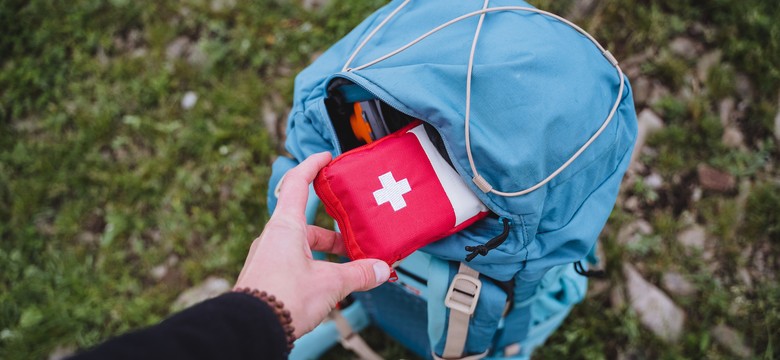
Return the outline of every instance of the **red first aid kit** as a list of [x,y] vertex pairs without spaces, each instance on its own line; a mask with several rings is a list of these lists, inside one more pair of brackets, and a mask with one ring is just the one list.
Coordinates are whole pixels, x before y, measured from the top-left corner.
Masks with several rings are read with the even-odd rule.
[[425,128],[420,121],[415,121],[402,129],[369,144],[344,153],[321,170],[314,181],[315,190],[325,206],[326,211],[338,222],[350,259],[375,258],[383,260],[391,265],[426,245],[463,229],[487,215],[489,211],[470,190],[457,173],[440,154],[430,140]]

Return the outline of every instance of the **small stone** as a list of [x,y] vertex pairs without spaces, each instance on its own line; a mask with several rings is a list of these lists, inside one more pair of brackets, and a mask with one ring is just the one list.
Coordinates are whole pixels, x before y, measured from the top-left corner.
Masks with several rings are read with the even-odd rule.
[[749,77],[742,73],[736,74],[735,83],[735,88],[738,94],[744,99],[753,99],[753,86],[751,81]]
[[627,198],[623,205],[624,209],[631,211],[635,211],[639,209],[639,200],[636,196],[632,196],[628,198]]
[[644,182],[647,187],[653,190],[657,190],[661,188],[663,185],[663,178],[657,173],[654,172],[644,178]]
[[76,241],[77,239],[79,243],[87,245],[91,245],[98,244],[100,240],[100,234],[89,231],[85,231],[80,233],[76,236]]
[[736,199],[736,204],[738,211],[737,216],[734,223],[739,224],[743,221],[745,216],[747,203],[752,189],[752,182],[748,179],[743,179],[740,183],[738,187],[738,193]]
[[700,186],[696,186],[692,191],[691,196],[691,201],[695,203],[701,200],[703,195],[703,191]]
[[724,129],[722,137],[723,144],[730,148],[741,149],[745,148],[744,140],[744,136],[740,130],[734,126],[729,126]]
[[644,146],[642,150],[642,155],[645,157],[653,158],[657,158],[659,154],[658,150],[655,148],[647,146]]
[[632,85],[633,97],[636,104],[645,104],[649,98],[652,88],[652,83],[646,76],[641,76],[632,81]]
[[166,48],[165,54],[167,60],[174,60],[180,58],[184,56],[188,53],[191,46],[190,40],[187,37],[181,36],[173,40]]
[[626,283],[629,301],[631,307],[638,315],[641,323],[650,330],[657,336],[663,340],[670,343],[677,341],[682,333],[686,316],[684,311],[675,304],[664,292],[645,280],[637,270],[629,264],[624,264],[624,273],[626,277]]
[[74,345],[58,345],[49,355],[47,360],[60,360],[65,359],[75,354],[77,349]]
[[733,190],[736,185],[736,180],[734,176],[728,173],[716,169],[704,164],[699,164],[697,167],[697,173],[699,182],[703,189],[721,192],[727,192]]
[[675,54],[687,60],[692,60],[696,58],[699,54],[701,52],[702,46],[701,44],[688,37],[677,37],[671,41],[670,46],[670,50]]
[[752,279],[749,272],[746,268],[742,267],[738,269],[736,274],[738,279],[748,288],[752,288],[753,284]]
[[148,49],[144,47],[140,47],[133,50],[130,55],[131,58],[142,58],[148,55]]
[[626,299],[624,290],[622,286],[614,286],[610,292],[610,301],[611,307],[615,309],[619,309],[623,308],[626,304]]
[[699,60],[696,67],[696,72],[698,79],[702,82],[706,81],[713,66],[715,66],[721,63],[721,59],[722,53],[719,49],[711,52],[704,54]]
[[706,243],[706,236],[707,236],[705,228],[702,226],[697,224],[693,224],[678,234],[677,239],[681,244],[687,248],[702,251],[704,250]]
[[226,279],[215,277],[209,277],[200,284],[185,291],[177,298],[172,306],[172,309],[179,310],[189,307],[195,304],[217,296],[231,289],[231,285]]
[[[779,110],[774,119],[774,135],[777,140],[780,141],[780,112]],[[778,101],[778,108],[780,108],[780,98]]]
[[269,101],[265,101],[263,105],[262,110],[262,117],[265,124],[266,129],[271,137],[271,138],[276,139],[278,135],[277,132],[278,119],[278,115]]
[[695,286],[693,284],[680,274],[676,272],[668,272],[664,273],[661,280],[663,288],[673,295],[682,297],[686,297],[692,295],[696,292]]
[[588,289],[585,295],[589,298],[593,298],[598,296],[606,292],[611,286],[608,282],[604,281],[588,281]]
[[667,97],[671,95],[671,91],[666,87],[657,83],[653,87],[652,91],[647,102],[649,105],[653,106],[657,104],[660,100]]
[[719,118],[722,126],[727,126],[732,122],[736,108],[736,102],[734,98],[729,97],[720,101],[719,106],[718,104]]
[[150,270],[150,275],[154,280],[159,281],[163,279],[168,273],[168,267],[164,265],[161,264],[154,267]]
[[302,4],[303,8],[310,11],[316,9],[321,8],[325,6],[329,3],[329,0],[303,0]]
[[652,225],[644,219],[639,219],[621,228],[617,236],[617,242],[622,245],[638,242],[642,235],[650,235],[653,231]]
[[717,342],[731,352],[732,354],[741,358],[748,358],[753,356],[753,352],[744,342],[741,335],[737,331],[726,325],[721,324],[714,327],[710,332]]
[[621,59],[621,66],[624,71],[625,75],[632,79],[638,78],[642,72],[642,65],[647,63],[649,59],[657,57],[656,49],[652,47],[646,47],[644,52],[635,54],[625,59]]
[[193,108],[196,104],[198,100],[198,96],[195,92],[191,91],[187,91],[184,95],[181,101],[181,106],[184,110],[188,110]]
[[197,66],[202,66],[206,64],[208,60],[208,57],[201,46],[196,45],[189,48],[189,52],[187,56],[187,61],[190,65]]
[[663,128],[664,126],[663,120],[654,112],[648,108],[645,109],[638,114],[638,127],[636,143],[631,158],[631,163],[635,162],[644,145],[646,138],[651,134]]
[[572,21],[583,19],[589,15],[593,12],[598,2],[594,0],[581,0],[577,1],[570,7],[566,18]]
[[210,7],[213,12],[219,12],[232,10],[236,5],[236,0],[212,0],[210,3]]

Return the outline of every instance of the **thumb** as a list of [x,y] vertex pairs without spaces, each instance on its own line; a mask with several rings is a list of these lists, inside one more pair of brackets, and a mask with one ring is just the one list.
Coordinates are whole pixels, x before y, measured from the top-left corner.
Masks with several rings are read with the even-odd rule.
[[342,280],[341,289],[343,297],[355,291],[366,291],[374,288],[387,281],[390,275],[390,267],[384,261],[373,259],[362,259],[337,265],[338,278]]

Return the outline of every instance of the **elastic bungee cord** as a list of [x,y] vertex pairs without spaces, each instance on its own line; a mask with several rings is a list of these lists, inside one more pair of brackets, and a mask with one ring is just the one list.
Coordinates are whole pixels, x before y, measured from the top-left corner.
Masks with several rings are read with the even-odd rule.
[[[350,68],[351,63],[371,38],[411,1],[405,0],[401,5],[390,13],[361,43],[355,50],[344,65],[342,71],[352,72],[366,68],[396,55],[421,41],[431,35],[451,25],[474,16],[480,15],[480,20],[478,24],[472,44],[467,71],[466,92],[466,108],[464,122],[464,128],[465,146],[469,164],[473,174],[472,180],[479,189],[486,193],[491,193],[504,197],[511,197],[524,195],[534,191],[546,184],[558,175],[572,163],[598,138],[611,122],[623,97],[625,77],[615,57],[598,43],[590,34],[575,24],[555,14],[546,11],[533,8],[517,6],[506,6],[491,8],[487,8],[488,1],[486,0],[482,9],[459,16],[438,26],[417,38],[395,50],[357,67]],[[600,50],[602,54],[616,69],[619,79],[619,88],[616,99],[608,115],[598,130],[563,164],[544,179],[529,188],[513,192],[507,192],[495,189],[487,180],[480,175],[475,163],[471,147],[470,135],[471,101],[471,82],[474,57],[479,36],[485,14],[501,11],[523,11],[535,13],[553,18],[571,27],[587,38]]]

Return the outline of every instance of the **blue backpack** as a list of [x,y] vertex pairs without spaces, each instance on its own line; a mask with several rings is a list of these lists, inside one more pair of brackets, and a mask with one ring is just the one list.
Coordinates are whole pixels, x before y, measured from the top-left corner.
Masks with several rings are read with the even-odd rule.
[[[523,2],[505,0],[461,1],[432,0],[424,1],[396,0],[375,12],[297,76],[285,147],[291,157],[281,156],[274,162],[268,197],[269,210],[276,206],[276,187],[284,173],[312,154],[328,150],[336,157],[347,148],[339,136],[344,121],[333,108],[341,103],[376,98],[399,115],[422,120],[439,135],[437,145],[469,187],[494,214],[460,232],[422,248],[396,266],[399,280],[355,296],[357,302],[297,342],[291,358],[315,358],[340,337],[351,338],[348,324],[359,329],[371,321],[421,357],[446,359],[527,358],[561,323],[573,305],[582,300],[588,286],[582,259],[595,264],[593,253],[598,236],[614,205],[623,175],[629,164],[637,128],[630,86],[614,57],[580,28],[557,16],[534,8]],[[312,221],[318,202],[312,190],[307,215]],[[342,344],[363,349],[364,343],[342,338]]]

